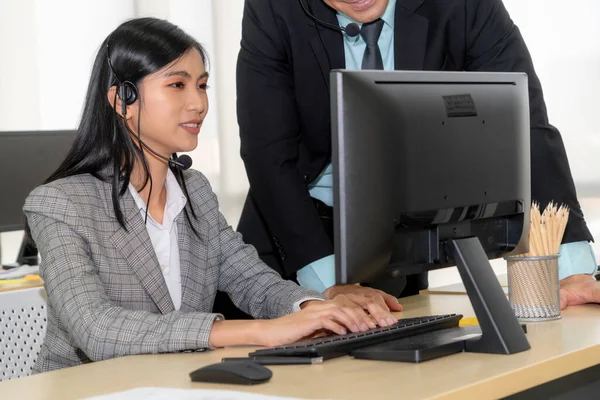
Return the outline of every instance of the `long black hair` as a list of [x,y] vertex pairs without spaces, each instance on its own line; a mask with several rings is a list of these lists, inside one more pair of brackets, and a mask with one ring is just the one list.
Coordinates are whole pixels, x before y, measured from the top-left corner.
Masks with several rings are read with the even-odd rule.
[[[124,122],[115,110],[116,100],[110,104],[107,94],[112,86],[120,87],[127,81],[137,86],[144,77],[159,70],[180,58],[187,51],[194,48],[198,50],[205,64],[207,58],[205,50],[198,41],[170,22],[154,18],[140,18],[130,20],[122,24],[109,35],[102,44],[95,59],[86,96],[84,109],[74,142],[65,159],[55,172],[44,183],[79,174],[90,174],[99,179],[112,182],[112,202],[116,218],[123,228],[127,229],[118,198],[123,196],[127,190],[135,163],[141,161],[145,172],[145,186],[151,178],[143,148],[135,144]],[[169,165],[188,200],[189,209],[193,217],[198,218],[190,201],[182,170],[175,166]],[[190,217],[187,206],[184,210],[189,223]],[[190,222],[193,231],[197,233]]]

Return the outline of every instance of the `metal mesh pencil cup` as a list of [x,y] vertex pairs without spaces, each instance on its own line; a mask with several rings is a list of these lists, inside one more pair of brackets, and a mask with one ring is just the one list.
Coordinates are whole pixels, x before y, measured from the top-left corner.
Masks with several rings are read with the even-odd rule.
[[560,301],[560,290],[558,274],[558,261],[559,255],[552,255],[548,256],[526,257],[506,257],[507,263],[509,302],[517,318],[521,321],[547,321],[561,318]]

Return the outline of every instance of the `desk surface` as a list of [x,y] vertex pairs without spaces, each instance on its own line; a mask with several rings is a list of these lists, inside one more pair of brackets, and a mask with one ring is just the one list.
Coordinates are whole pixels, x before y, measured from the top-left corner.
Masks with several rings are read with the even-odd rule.
[[24,289],[39,287],[43,286],[43,280],[34,280],[26,281],[14,284],[10,284],[4,283],[0,280],[0,293]]
[[[43,282],[39,276],[37,271],[33,272],[28,266],[26,271],[27,275],[22,277],[17,278],[5,279],[7,277],[4,273],[8,272],[9,273],[15,270],[4,270],[0,264],[0,273],[2,273],[2,279],[0,279],[0,293],[4,292],[8,292],[18,290],[39,287],[43,287]],[[21,270],[20,273],[25,272]]]
[[[453,294],[466,295],[466,290],[464,285],[461,281],[457,283],[426,289],[421,291],[420,293],[425,294]],[[496,276],[498,280],[506,295],[508,295],[508,278],[506,274],[501,274]]]
[[[271,366],[274,375],[270,383],[248,387],[192,383],[188,376],[189,372],[205,365],[217,362],[223,357],[245,356],[250,348],[230,348],[203,353],[132,356],[95,363],[0,383],[0,391],[3,399],[71,399],[126,390],[137,387],[149,387],[196,388],[237,390],[274,395],[307,398],[361,399],[370,398],[398,398],[423,399],[491,399],[510,395],[600,363],[600,306],[590,305],[571,308],[565,311],[561,320],[528,324],[528,338],[532,346],[532,350],[509,356],[465,353],[457,354],[417,365],[411,364],[357,360],[347,357],[330,360],[320,365],[302,366]],[[467,296],[449,295],[421,295],[405,299],[403,317],[460,312],[466,316],[474,316]]]

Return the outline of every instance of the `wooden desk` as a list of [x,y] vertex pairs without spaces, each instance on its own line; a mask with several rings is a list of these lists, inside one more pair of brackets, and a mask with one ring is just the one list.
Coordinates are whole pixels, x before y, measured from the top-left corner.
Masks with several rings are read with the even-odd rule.
[[17,290],[32,288],[38,287],[42,287],[43,285],[43,280],[39,280],[35,279],[37,280],[26,281],[21,283],[15,284],[5,284],[0,281],[0,293],[3,292],[7,292]]
[[[38,287],[42,287],[44,282],[40,279],[38,274],[38,279],[30,279],[32,280],[21,278],[12,279],[8,280],[0,279],[0,293],[23,289],[33,288]],[[5,271],[0,265],[0,272],[6,272]],[[19,281],[19,280],[23,282],[14,283],[14,281]]]
[[[427,289],[420,291],[421,294],[453,294],[466,295],[466,290],[464,284],[461,282]],[[499,282],[506,294],[508,294],[508,279],[506,274],[497,275],[497,277]]]
[[[510,395],[600,363],[600,306],[591,305],[567,309],[560,320],[528,325],[528,338],[532,346],[531,350],[510,356],[464,353],[454,355],[417,365],[411,364],[357,360],[347,357],[326,361],[323,365],[300,366],[271,366],[274,376],[269,383],[248,387],[192,383],[188,376],[189,372],[202,366],[220,361],[222,357],[246,356],[249,348],[231,348],[204,353],[132,356],[100,362],[0,383],[1,399],[73,399],[125,390],[137,387],[215,388],[303,398],[366,399],[386,398],[421,399],[495,399]],[[401,314],[405,317],[460,312],[467,316],[474,316],[467,296],[449,295],[420,295],[403,300],[406,311]]]

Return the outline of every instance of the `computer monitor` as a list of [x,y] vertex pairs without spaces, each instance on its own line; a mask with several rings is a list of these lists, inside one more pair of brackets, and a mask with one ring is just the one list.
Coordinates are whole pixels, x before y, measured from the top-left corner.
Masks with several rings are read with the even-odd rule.
[[[61,131],[24,131],[0,132],[0,158],[2,165],[0,169],[0,226],[0,232],[24,230],[25,218],[22,209],[26,198],[35,187],[43,183],[64,159],[73,142],[75,135],[75,130],[63,130]],[[23,242],[20,249],[17,264],[28,264],[35,265],[37,261],[37,250]]]
[[[340,284],[372,281],[386,273],[411,274],[438,268],[457,265],[478,317],[490,307],[499,314],[490,318],[508,319],[512,330],[520,328],[487,259],[526,252],[528,248],[530,197],[530,134],[527,77],[524,73],[436,72],[410,71],[356,71],[336,70],[331,72],[331,98],[334,194],[334,244],[336,259],[336,281]],[[523,338],[517,339],[517,347],[524,346]],[[489,291],[482,297],[476,292]],[[488,301],[495,304],[474,304]]]

